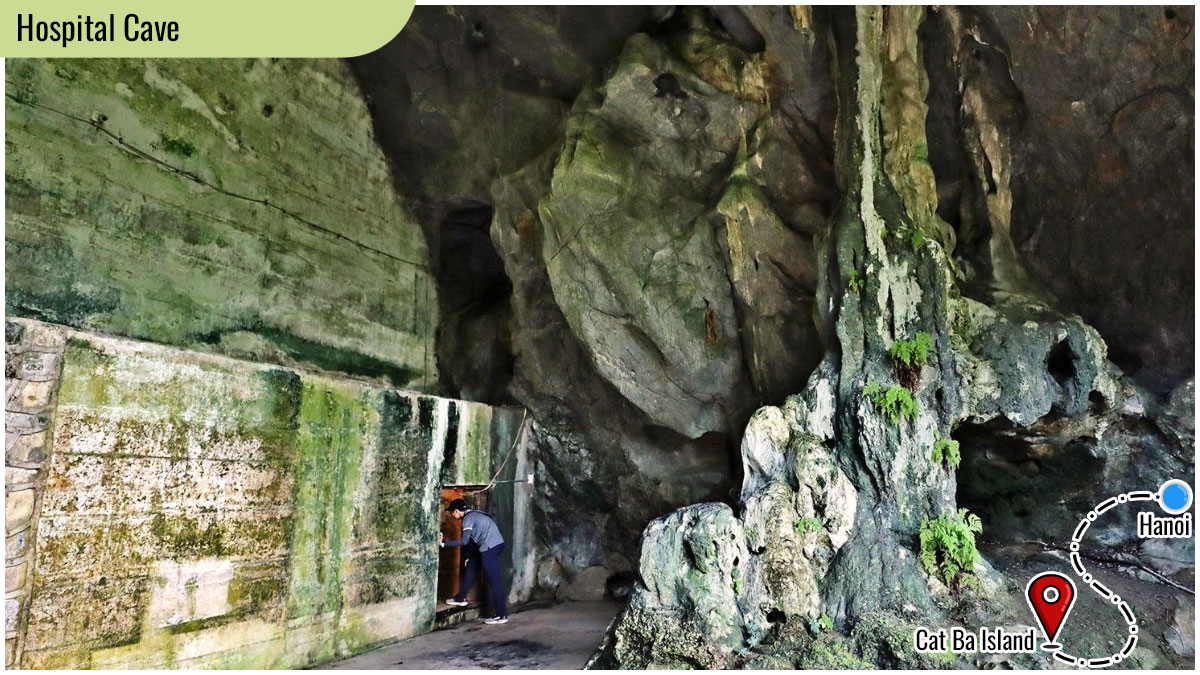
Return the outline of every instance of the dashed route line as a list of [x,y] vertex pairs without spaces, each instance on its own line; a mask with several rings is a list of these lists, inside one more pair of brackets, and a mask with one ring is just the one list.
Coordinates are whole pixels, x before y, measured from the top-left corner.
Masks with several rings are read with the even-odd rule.
[[1086,668],[1103,668],[1120,663],[1130,655],[1137,644],[1138,636],[1137,620],[1130,606],[1124,600],[1102,584],[1084,567],[1080,550],[1081,541],[1090,525],[1101,515],[1118,505],[1134,502],[1147,501],[1157,501],[1160,497],[1149,491],[1132,491],[1105,500],[1096,505],[1080,522],[1074,532],[1069,548],[1072,569],[1082,582],[1120,611],[1127,623],[1128,635],[1126,643],[1120,651],[1103,658],[1090,659],[1074,656],[1060,649],[1052,651],[1053,658],[1068,665]]

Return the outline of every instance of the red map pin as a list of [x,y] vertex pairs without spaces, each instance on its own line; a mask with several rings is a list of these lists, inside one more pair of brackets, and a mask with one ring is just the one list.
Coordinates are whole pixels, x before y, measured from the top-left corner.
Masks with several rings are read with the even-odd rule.
[[1075,601],[1075,584],[1070,578],[1060,573],[1051,571],[1035,575],[1027,585],[1026,598],[1047,640],[1042,646],[1043,651],[1057,651],[1063,648],[1054,640],[1061,629]]

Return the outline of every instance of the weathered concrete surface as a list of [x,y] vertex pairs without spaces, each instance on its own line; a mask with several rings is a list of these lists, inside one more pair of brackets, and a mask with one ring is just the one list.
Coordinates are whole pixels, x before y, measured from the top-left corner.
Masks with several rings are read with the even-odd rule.
[[345,64],[337,60],[13,60],[6,64],[6,304],[8,314],[285,365],[301,365],[376,379],[391,385],[429,389],[434,385],[433,342],[437,318],[423,235],[393,189],[389,167],[373,136],[367,105]]
[[[20,665],[27,668],[250,668],[306,666],[429,630],[434,616],[441,483],[486,483],[501,467],[510,476],[528,460],[507,455],[525,432],[521,412],[373,387],[366,384],[150,344],[63,330],[65,339],[61,383],[53,417],[26,624],[13,627],[25,641]],[[499,519],[514,545],[512,599],[525,599],[530,575],[528,499],[510,484],[492,499],[508,506]],[[24,326],[41,327],[37,321],[14,320]]]
[[509,624],[492,626],[476,621],[410,639],[329,665],[330,669],[342,670],[429,669],[581,669],[596,650],[608,625],[619,610],[620,604],[606,602],[565,603],[513,613]]

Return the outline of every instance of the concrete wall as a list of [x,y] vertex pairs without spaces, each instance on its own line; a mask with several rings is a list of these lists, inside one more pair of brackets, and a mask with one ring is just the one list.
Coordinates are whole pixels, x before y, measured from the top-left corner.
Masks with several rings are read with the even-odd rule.
[[[10,336],[18,325],[25,337],[53,333],[46,362],[62,363],[56,400],[47,399],[41,413],[47,427],[38,461],[45,479],[9,483],[9,489],[31,483],[39,509],[29,515],[25,550],[32,563],[9,636],[19,665],[26,668],[291,667],[309,665],[428,630],[434,617],[440,484],[485,483],[497,471],[510,477],[528,469],[522,412],[396,391],[348,380],[123,339],[98,336],[26,320],[10,320]],[[505,484],[491,496],[512,549],[512,599],[528,598],[533,557],[528,484]]]
[[433,345],[437,306],[423,234],[394,190],[388,163],[375,141],[367,105],[346,65],[340,60],[7,59],[6,66],[6,301],[8,314],[283,365],[298,365],[374,379],[388,385],[430,392],[436,379]]

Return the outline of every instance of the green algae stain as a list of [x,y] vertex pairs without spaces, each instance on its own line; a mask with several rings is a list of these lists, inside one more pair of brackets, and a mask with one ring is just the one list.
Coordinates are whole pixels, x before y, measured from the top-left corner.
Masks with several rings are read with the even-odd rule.
[[376,504],[370,525],[377,541],[418,541],[428,528],[425,521],[424,482],[428,474],[428,449],[433,436],[413,424],[410,399],[390,391],[383,394],[380,405],[380,447],[376,470],[374,493],[368,497]]
[[[197,346],[212,346],[225,347],[224,337],[247,334],[258,336],[291,359],[323,371],[373,379],[399,387],[410,385],[422,376],[419,370],[367,355],[360,352],[300,337],[288,331],[267,326],[261,319],[255,319],[242,324],[207,333],[190,335],[185,341]],[[261,355],[266,360],[270,355]]]
[[296,459],[295,438],[298,429],[302,392],[301,377],[293,371],[281,369],[273,369],[257,373],[256,378],[266,394],[245,403],[243,409],[244,414],[239,420],[238,427],[239,433],[256,436],[262,440],[261,448],[265,461],[282,469],[290,469]]
[[[104,663],[178,664],[176,648],[201,633],[225,640],[231,624],[254,616],[275,624],[282,616],[290,620],[286,630],[311,634],[312,642],[289,656],[279,654],[281,642],[235,649],[205,664],[225,663],[260,667],[284,662],[305,665],[369,648],[377,636],[350,607],[418,595],[436,584],[436,548],[423,545],[436,540],[436,520],[425,501],[432,452],[432,413],[423,425],[410,397],[280,369],[244,371],[204,359],[163,359],[140,352],[125,353],[101,342],[71,339],[64,368],[64,400],[74,404],[80,424],[105,425],[118,438],[114,453],[133,456],[150,448],[179,464],[207,458],[205,447],[245,447],[256,453],[250,464],[280,476],[267,490],[270,502],[291,505],[290,514],[258,520],[231,518],[210,509],[184,513],[165,508],[170,493],[151,493],[143,506],[148,517],[138,526],[117,531],[98,528],[83,539],[50,538],[38,553],[42,560],[56,559],[56,569],[86,547],[88,557],[106,559],[125,568],[143,568],[161,560],[188,560],[211,557],[262,561],[264,551],[289,551],[286,564],[275,562],[237,573],[228,590],[229,612],[126,639],[88,645]],[[414,628],[419,631],[431,627],[433,603],[416,608]],[[488,438],[487,413],[475,420],[481,444]],[[369,595],[359,591],[364,577],[378,579],[378,591]],[[353,553],[378,544],[388,549],[363,560]],[[138,591],[143,614],[152,593]],[[104,468],[101,479],[120,477]],[[91,659],[86,649],[77,658]]]
[[435,489],[427,492],[426,480],[436,480],[440,466],[438,454],[433,447],[433,429],[437,422],[437,400],[427,397],[417,397],[415,412],[413,399],[387,391],[380,400],[380,428],[379,451],[370,500],[375,508],[370,518],[364,525],[377,542],[404,542],[404,548],[391,550],[370,560],[365,571],[374,580],[375,596],[372,601],[378,602],[416,595],[430,598],[427,613],[420,607],[415,625],[418,631],[432,627],[432,589],[436,588],[437,560],[438,500],[441,494]]
[[341,582],[345,578],[350,561],[346,547],[353,537],[354,502],[364,450],[378,426],[378,410],[372,396],[353,386],[315,379],[303,382],[296,437],[295,490],[287,616],[294,618],[339,611],[342,605]]
[[[386,160],[372,139],[369,120],[348,68],[336,62],[296,62],[291,76],[316,76],[321,92],[295,91],[279,77],[282,65],[250,61],[148,63],[140,59],[68,60],[20,60],[8,66],[10,158],[6,180],[10,218],[6,239],[6,299],[10,314],[186,347],[191,335],[226,332],[249,321],[277,318],[313,343],[285,345],[293,350],[311,349],[353,375],[358,364],[404,385],[428,377],[426,353],[436,321],[423,237],[387,180],[345,180],[346,166],[386,168]],[[354,120],[353,128],[333,139],[316,136],[275,144],[276,125],[256,114],[264,97],[294,100],[291,112],[322,128]],[[52,110],[103,123],[121,142],[101,139],[86,121],[71,122]],[[313,175],[316,194],[288,190],[292,175]],[[212,190],[147,158],[184,164]],[[261,152],[266,163],[283,169],[268,175],[244,158]],[[271,193],[271,204],[298,215],[294,219],[247,198]],[[62,148],[86,150],[61,163]],[[286,231],[287,237],[266,239],[264,233]],[[337,230],[332,238],[318,228]]]
[[[442,465],[440,474],[442,485],[475,485],[488,483],[492,475],[492,408],[463,402],[449,401],[447,411],[447,421],[443,443]],[[437,401],[431,398],[421,398],[421,404],[430,403],[431,426],[437,422],[431,418],[436,415]]]
[[202,557],[224,557],[227,553],[224,527],[217,522],[201,523],[199,520],[180,515],[168,516],[160,512],[155,514],[151,521],[150,532],[158,541],[170,551],[175,559],[180,560]]
[[227,594],[227,602],[237,612],[248,614],[255,614],[266,608],[274,605],[283,595],[285,591],[285,580],[276,577],[252,578],[237,576],[231,581]]
[[460,414],[460,427],[465,428],[460,437],[464,440],[458,449],[456,472],[462,484],[487,484],[492,476],[491,462],[492,458],[491,445],[492,408],[480,405],[459,404]]
[[59,404],[68,404],[81,405],[94,408],[108,405],[109,401],[108,373],[115,362],[114,357],[94,348],[88,341],[72,337],[67,340],[63,358],[63,365],[58,396]]
[[929,164],[928,151],[928,146],[926,142],[920,142],[913,147],[911,153],[912,161]]
[[[78,259],[66,235],[52,233],[35,237],[17,227],[11,227],[6,232],[5,248],[6,306],[8,314],[70,325],[87,325],[89,318],[119,311],[122,307],[122,292],[98,279],[85,279],[91,274],[88,261]],[[27,213],[38,219],[48,218],[44,211],[55,208],[55,204],[42,198],[36,189],[17,179],[6,177],[6,190],[10,197],[10,209]]]

